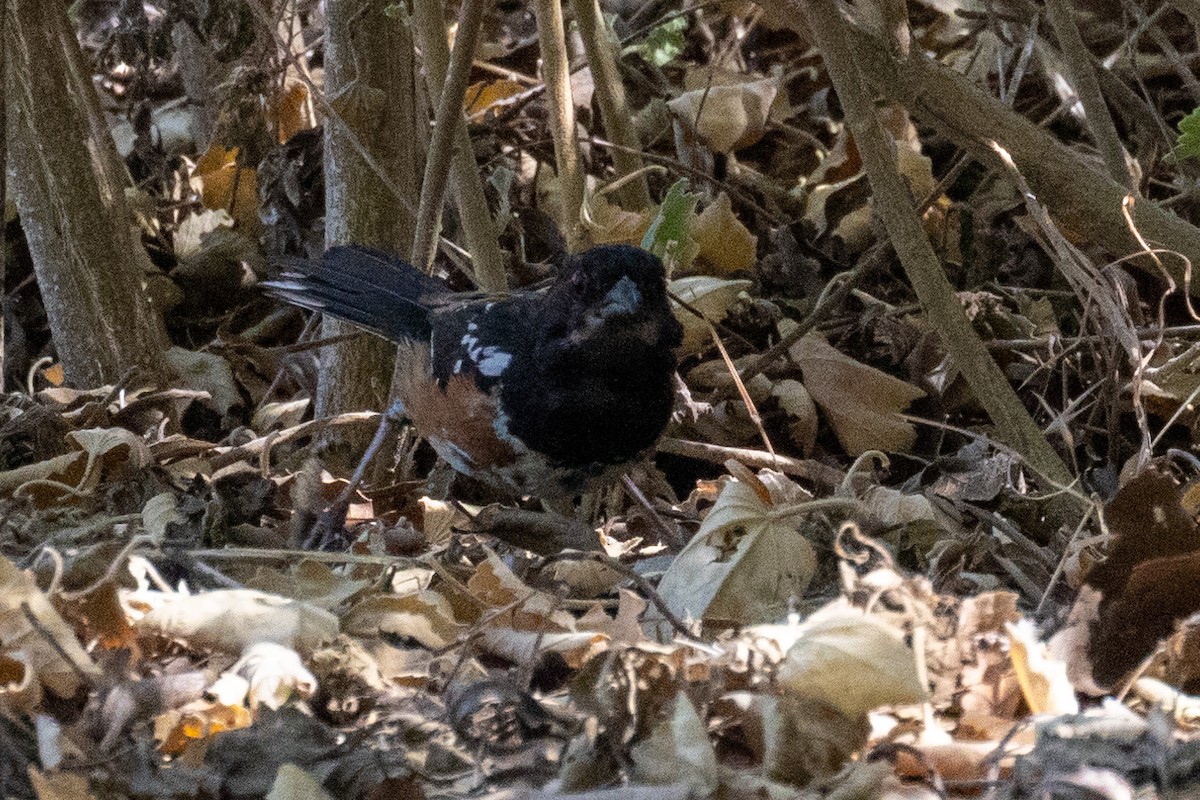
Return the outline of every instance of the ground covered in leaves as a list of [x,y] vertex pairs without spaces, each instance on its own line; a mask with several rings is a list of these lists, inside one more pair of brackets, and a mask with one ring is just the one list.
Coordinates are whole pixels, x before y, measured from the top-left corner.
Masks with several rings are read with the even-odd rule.
[[[320,253],[325,238],[321,124],[339,107],[322,97],[324,9],[313,3],[75,3],[72,17],[136,186],[128,193],[156,272],[146,279],[172,335],[171,382],[131,372],[116,386],[65,387],[19,222],[6,206],[5,379],[0,411],[0,792],[6,797],[647,797],[1152,797],[1200,793],[1200,752],[1191,735],[1200,713],[1200,643],[1188,621],[1200,608],[1196,326],[1171,242],[1153,242],[1155,259],[1093,239],[1084,211],[1043,207],[1036,178],[984,164],[970,145],[1003,133],[946,123],[935,94],[913,109],[880,103],[895,162],[970,323],[1075,481],[1050,481],[1002,439],[915,295],[876,213],[864,167],[819,51],[787,3],[602,3],[620,44],[620,74],[643,146],[650,205],[639,207],[613,185],[613,154],[595,96],[608,90],[579,56],[570,82],[588,183],[581,220],[591,242],[648,242],[664,256],[684,333],[676,411],[654,458],[594,504],[601,551],[512,546],[541,522],[513,511],[503,536],[479,489],[453,477],[411,430],[392,439],[349,504],[345,527],[327,517],[352,467],[330,442],[371,435],[378,409],[313,419],[320,344],[303,314],[263,296],[256,282],[278,276],[278,256]],[[1075,2],[1073,19],[1113,109],[1131,187],[1185,225],[1197,222],[1197,13],[1191,3]],[[465,104],[469,133],[514,283],[537,283],[564,245],[552,222],[560,196],[532,4],[511,1],[488,9]],[[912,59],[931,58],[1080,161],[1074,174],[1105,170],[1066,68],[1074,43],[1032,2],[909,2]],[[862,2],[847,23],[859,31],[888,30]],[[461,266],[444,247],[436,269],[461,284]],[[447,203],[443,236],[460,244],[461,222]],[[315,527],[345,548],[309,552]]]

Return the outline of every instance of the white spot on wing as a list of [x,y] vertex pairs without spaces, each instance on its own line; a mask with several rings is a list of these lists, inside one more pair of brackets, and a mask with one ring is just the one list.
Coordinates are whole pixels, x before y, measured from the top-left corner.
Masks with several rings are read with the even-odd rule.
[[503,373],[512,360],[512,355],[492,346],[482,348],[482,357],[476,360],[480,373],[489,377],[497,377]]
[[[509,365],[512,359],[510,354],[493,345],[483,346],[477,337],[467,332],[459,342],[466,351],[467,357],[475,364],[482,375],[489,377],[499,377]],[[455,367],[455,373],[461,372],[461,359]]]

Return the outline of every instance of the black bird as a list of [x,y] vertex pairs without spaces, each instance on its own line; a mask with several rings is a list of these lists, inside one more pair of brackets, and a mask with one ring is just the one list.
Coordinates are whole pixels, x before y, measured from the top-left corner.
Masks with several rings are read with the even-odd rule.
[[405,350],[408,371],[397,384],[404,413],[444,460],[456,470],[507,494],[533,495],[552,505],[564,505],[593,484],[614,479],[625,465],[641,457],[656,441],[671,414],[675,353],[683,332],[669,305],[663,265],[656,256],[633,246],[605,244],[568,258],[549,289],[541,293],[518,291],[497,295],[455,292],[439,280],[384,252],[360,246],[333,247],[319,261],[288,259],[283,280],[264,284],[272,293],[298,306],[327,313],[392,340]]

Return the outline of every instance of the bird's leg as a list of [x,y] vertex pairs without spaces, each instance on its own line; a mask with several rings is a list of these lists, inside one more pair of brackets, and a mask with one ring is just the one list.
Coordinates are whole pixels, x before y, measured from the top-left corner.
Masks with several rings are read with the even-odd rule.
[[406,417],[406,413],[403,403],[395,401],[381,417],[379,426],[372,440],[364,452],[347,485],[314,526],[304,545],[304,549],[328,550],[334,545],[334,532],[341,532],[344,528],[349,506],[354,495],[362,481],[368,467],[385,440],[392,426]]

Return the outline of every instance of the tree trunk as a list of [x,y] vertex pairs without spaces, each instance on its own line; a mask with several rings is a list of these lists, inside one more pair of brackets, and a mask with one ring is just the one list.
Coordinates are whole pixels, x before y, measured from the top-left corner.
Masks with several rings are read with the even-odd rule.
[[68,49],[77,47],[60,0],[7,0],[7,16],[3,42],[7,59],[5,90],[7,143],[10,156],[12,190],[29,246],[56,347],[68,382],[83,387],[114,382],[134,364],[157,374],[164,372],[162,356],[169,343],[161,320],[144,291],[146,255],[135,235],[124,195],[124,183],[111,157],[116,152],[106,128],[98,132],[91,117],[98,104],[90,80],[81,80]]
[[[363,4],[358,0],[328,0],[325,48],[326,93],[341,119],[327,119],[325,131],[326,205],[326,245],[359,243],[406,255],[411,247],[419,170],[417,164],[419,135],[416,127],[414,49],[410,27],[396,16],[386,14],[384,4]],[[363,337],[323,349],[316,412],[320,417],[357,410],[383,410],[387,405],[396,348],[374,337]],[[407,191],[407,203],[396,197],[359,153],[358,146],[364,146],[398,186]],[[333,336],[355,330],[342,322],[326,318],[322,336]],[[352,461],[366,444],[371,432],[364,430],[362,440],[343,441],[348,447],[347,462]],[[339,447],[327,454],[336,462]],[[353,139],[345,134],[344,125],[354,133]]]

